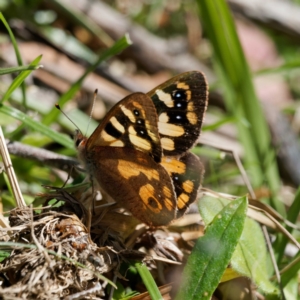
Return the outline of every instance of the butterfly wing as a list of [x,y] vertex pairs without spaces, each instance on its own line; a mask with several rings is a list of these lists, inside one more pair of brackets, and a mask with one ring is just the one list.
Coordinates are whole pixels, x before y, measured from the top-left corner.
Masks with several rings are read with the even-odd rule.
[[126,97],[115,105],[106,116],[100,125],[96,129],[88,140],[86,147],[87,153],[96,146],[119,147],[131,148],[148,154],[157,162],[161,162],[162,150],[157,125],[157,115],[156,110],[149,96],[142,93],[135,93]]
[[151,226],[161,226],[169,224],[175,218],[176,212],[176,199],[172,182],[168,173],[160,164],[155,162],[148,154],[131,148],[113,147],[110,149],[100,146],[94,146],[90,153],[89,158],[93,163],[90,170],[99,185],[117,202],[122,203],[122,207],[127,209],[137,218],[143,222]]
[[194,202],[197,198],[199,189],[201,185],[201,181],[204,173],[204,168],[198,157],[192,153],[186,151],[182,156],[178,157],[173,157],[167,156],[163,157],[161,164],[166,170],[172,180],[175,192],[177,199],[177,211],[176,218],[183,216],[190,204]]
[[79,155],[85,164],[92,177],[115,201],[120,203],[137,218],[149,225],[156,226],[168,225],[172,220],[183,215],[189,205],[196,199],[203,172],[203,166],[195,155],[186,151],[193,146],[199,136],[203,119],[207,104],[207,85],[203,74],[199,72],[188,72],[175,77],[146,94],[140,93],[135,93],[125,98],[115,105],[96,129],[89,139],[79,136],[77,140]]
[[199,137],[204,116],[207,107],[208,97],[208,86],[205,77],[201,72],[195,71],[184,73],[173,78],[156,88],[147,93],[151,97],[157,111],[158,119],[158,129],[164,154],[168,156],[178,155],[182,154],[193,146]]

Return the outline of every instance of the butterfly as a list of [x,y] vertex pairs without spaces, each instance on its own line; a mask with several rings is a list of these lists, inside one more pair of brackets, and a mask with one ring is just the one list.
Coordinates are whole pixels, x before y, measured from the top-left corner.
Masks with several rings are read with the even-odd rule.
[[198,141],[208,101],[208,85],[202,72],[192,71],[174,77],[145,94],[139,92],[131,94],[120,101],[111,109],[89,138],[84,136],[78,131],[75,136],[75,144],[77,148],[79,157],[93,180],[116,202],[129,211],[135,217],[150,226],[164,226],[170,224],[174,219],[182,217],[190,204],[196,200],[204,171],[203,166],[198,157],[188,150]]

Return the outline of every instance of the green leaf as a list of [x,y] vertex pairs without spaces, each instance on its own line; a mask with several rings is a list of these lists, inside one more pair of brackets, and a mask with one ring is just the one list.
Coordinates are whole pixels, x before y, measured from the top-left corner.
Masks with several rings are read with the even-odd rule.
[[[32,71],[33,70],[26,70],[28,71],[23,71],[15,78],[6,92],[3,96],[0,102],[1,103],[2,103],[8,99],[14,90],[18,88],[28,76]],[[41,55],[34,59],[30,65],[34,67],[38,65],[42,57],[42,55]]]
[[213,293],[217,287],[226,268],[229,263],[234,250],[241,235],[246,215],[247,205],[247,199],[244,197],[233,201],[223,208],[219,214],[215,216],[212,223],[208,226],[205,235],[198,239],[185,267],[182,278],[182,282],[178,293],[176,296],[176,300],[185,299],[210,299]]
[[146,266],[142,263],[138,262],[134,264],[143,281],[150,295],[152,300],[163,300],[163,298],[152,276],[150,272]]
[[33,119],[22,112],[14,108],[0,104],[0,112],[4,113],[16,119],[21,121],[32,129],[43,134],[47,136],[58,143],[68,148],[73,149],[74,149],[74,144],[72,140],[67,136],[63,134],[57,132],[53,130],[48,126],[44,125],[41,123],[34,120]]
[[259,288],[266,294],[278,294],[279,292],[277,288],[269,281],[268,269],[271,269],[267,263],[270,258],[268,257],[264,237],[260,227],[256,221],[246,218],[245,224],[243,232],[236,249],[232,257],[231,264],[232,268],[240,274],[248,277],[252,279]]
[[115,300],[128,300],[135,296],[139,295],[139,293],[138,292],[129,290],[124,288],[122,284],[118,281],[117,283],[116,281],[117,289],[114,289],[114,291],[112,299]]
[[[241,237],[233,254],[231,261],[232,269],[244,276],[251,278],[260,289],[267,294],[277,294],[278,290],[269,280],[269,276],[268,272],[269,266],[267,263],[270,259],[268,255],[263,234],[261,229],[258,223],[248,218],[246,218],[243,231]],[[209,224],[214,217],[227,205],[232,202],[230,200],[222,198],[215,198],[206,196],[202,198],[199,204],[200,213],[206,225]]]
[[6,251],[0,250],[0,262],[1,262],[6,258],[10,256],[10,251]]

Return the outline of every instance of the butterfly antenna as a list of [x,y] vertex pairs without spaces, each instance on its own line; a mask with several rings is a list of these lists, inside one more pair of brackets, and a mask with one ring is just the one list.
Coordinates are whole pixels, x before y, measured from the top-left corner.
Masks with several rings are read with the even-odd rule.
[[95,103],[97,97],[98,89],[95,89],[93,99],[92,107],[89,120],[85,135],[87,135],[88,130],[91,122],[92,114],[94,109]]
[[55,104],[55,106],[68,120],[77,128],[80,133],[81,133],[81,130],[79,128],[67,115],[61,108],[59,104]]

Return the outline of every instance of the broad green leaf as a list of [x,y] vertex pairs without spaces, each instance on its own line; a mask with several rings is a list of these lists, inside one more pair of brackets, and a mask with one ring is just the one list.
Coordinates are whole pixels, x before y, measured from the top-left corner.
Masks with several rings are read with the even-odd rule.
[[215,217],[212,223],[208,226],[204,236],[198,239],[185,267],[182,278],[182,282],[175,300],[188,299],[192,300],[201,299],[210,299],[213,293],[217,287],[228,264],[242,232],[246,215],[247,207],[247,200],[245,197],[233,201],[223,208]]
[[[285,286],[284,291],[285,298],[286,300],[290,300],[299,299],[299,288],[298,275],[295,276],[289,280],[288,284]],[[299,269],[298,270],[299,272]]]
[[[268,279],[269,275],[267,271],[269,267],[267,263],[269,259],[262,231],[258,223],[248,218],[246,218],[243,232],[231,259],[231,266],[235,271],[244,276],[250,277],[262,291],[267,294],[277,294],[278,292],[277,288]],[[216,215],[227,205],[232,201],[222,198],[206,197],[201,198],[199,205],[200,213],[206,225],[209,224]]]
[[252,279],[259,288],[261,290],[266,294],[278,294],[279,292],[277,288],[270,282],[268,274],[268,269],[270,269],[268,262],[269,258],[267,254],[267,251],[263,234],[260,227],[256,221],[247,218],[245,222],[244,230],[232,257],[231,264],[232,268],[242,275],[246,276]]

